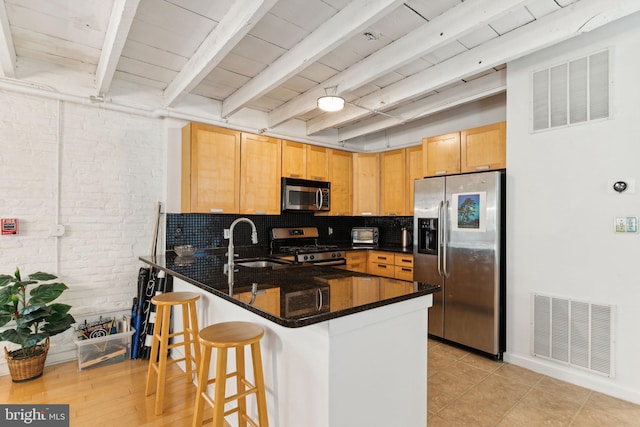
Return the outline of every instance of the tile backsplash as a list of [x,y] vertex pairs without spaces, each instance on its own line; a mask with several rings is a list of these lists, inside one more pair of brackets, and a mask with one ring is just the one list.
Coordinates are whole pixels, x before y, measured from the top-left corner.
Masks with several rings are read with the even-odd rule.
[[[171,250],[174,246],[184,244],[192,244],[199,248],[213,248],[227,246],[228,240],[224,239],[224,229],[228,228],[235,219],[242,217],[247,217],[255,223],[258,233],[259,245],[268,245],[269,241],[268,233],[271,228],[278,227],[287,227],[310,226],[318,227],[319,233],[318,243],[325,244],[345,244],[350,242],[350,231],[352,227],[363,226],[375,226],[380,228],[380,245],[395,246],[401,244],[401,230],[403,226],[411,230],[413,226],[413,217],[338,217],[320,216],[304,213],[285,213],[280,215],[247,215],[225,214],[166,214],[166,249]],[[234,243],[238,246],[250,245],[250,225],[245,223],[240,223],[235,227],[234,238]]]

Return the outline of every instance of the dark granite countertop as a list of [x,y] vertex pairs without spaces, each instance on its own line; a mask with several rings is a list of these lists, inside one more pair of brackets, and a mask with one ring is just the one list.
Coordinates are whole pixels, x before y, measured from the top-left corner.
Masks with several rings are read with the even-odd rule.
[[[153,257],[148,256],[138,258],[148,264],[257,314],[280,325],[293,328],[305,326],[433,293],[441,290],[438,286],[386,278],[349,271],[341,268],[303,264],[260,268],[254,268],[236,265],[231,286],[224,270],[226,248],[199,250],[193,257],[181,258],[168,250],[164,255]],[[241,259],[275,257],[268,248],[256,246],[235,248]],[[379,250],[390,250],[385,248],[375,248]]]

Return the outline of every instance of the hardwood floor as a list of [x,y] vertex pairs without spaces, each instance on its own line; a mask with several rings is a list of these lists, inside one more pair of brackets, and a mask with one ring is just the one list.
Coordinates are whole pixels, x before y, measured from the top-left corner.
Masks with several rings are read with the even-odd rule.
[[[428,426],[475,426],[525,427],[543,425],[575,427],[604,426],[640,426],[640,406],[550,378],[506,363],[493,361],[429,339],[428,394]],[[191,425],[196,386],[178,380],[167,384],[164,415],[154,416],[154,396],[144,397],[148,361],[129,360],[106,366],[79,371],[75,361],[45,367],[44,377],[24,383],[13,383],[8,375],[0,377],[0,403],[70,404],[70,426],[164,426],[179,427]],[[171,364],[171,371],[179,368]],[[271,426],[276,427],[298,427],[294,426]]]
[[[145,388],[148,362],[143,360],[128,360],[121,362],[82,371],[78,371],[77,362],[69,362],[45,367],[44,375],[36,380],[20,383],[13,383],[9,376],[0,377],[0,401],[5,403],[70,404],[70,425],[79,427],[88,426],[139,426],[170,427],[191,426],[195,391],[195,386],[180,379],[167,384],[164,415],[160,416],[154,415],[154,395],[145,398]],[[167,371],[172,372],[179,368],[172,364]]]

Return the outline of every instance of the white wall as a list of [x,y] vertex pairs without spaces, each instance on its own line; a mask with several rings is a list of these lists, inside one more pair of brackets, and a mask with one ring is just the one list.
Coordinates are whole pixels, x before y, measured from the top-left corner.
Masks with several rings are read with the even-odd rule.
[[[638,368],[640,311],[639,234],[616,235],[613,230],[614,216],[640,215],[640,192],[617,194],[610,187],[612,182],[622,179],[640,183],[640,119],[638,113],[640,62],[640,13],[616,23],[512,63],[508,64],[507,105],[508,224],[507,245],[507,347],[506,360],[546,374],[635,402],[640,404],[640,372]],[[616,305],[615,378],[609,378],[531,356],[531,296],[533,292],[596,303]],[[612,116],[607,120],[534,134],[530,133],[530,76],[532,72],[593,53],[607,47],[612,48]]]
[[[17,266],[26,274],[40,270],[57,274],[69,287],[59,300],[72,305],[72,314],[79,320],[91,314],[115,310],[130,310],[133,296],[137,294],[137,271],[141,264],[136,257],[150,252],[155,204],[164,200],[166,169],[164,125],[160,120],[10,92],[0,92],[0,218],[19,218],[19,234],[0,236],[0,274],[12,274]],[[54,338],[48,362],[76,357],[72,330]],[[52,232],[57,224],[64,226],[64,235],[56,238]],[[0,373],[7,372],[3,356],[0,365]]]

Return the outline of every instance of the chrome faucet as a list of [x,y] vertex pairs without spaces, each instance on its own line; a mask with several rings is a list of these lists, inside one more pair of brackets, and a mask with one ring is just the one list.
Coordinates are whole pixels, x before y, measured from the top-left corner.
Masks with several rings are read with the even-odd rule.
[[227,264],[228,272],[230,272],[230,278],[233,273],[234,269],[234,248],[233,235],[234,229],[237,224],[241,222],[246,222],[250,224],[252,228],[251,239],[253,244],[257,244],[258,242],[257,232],[255,224],[248,218],[243,217],[235,220],[231,223],[229,230],[229,242],[227,256],[228,254],[228,260]]

